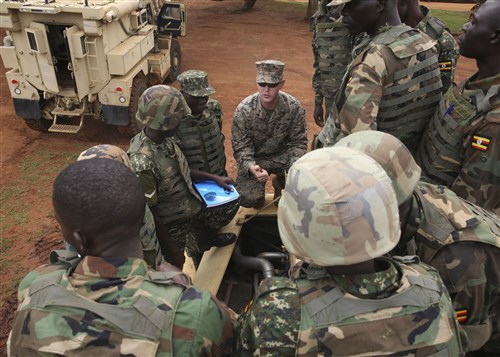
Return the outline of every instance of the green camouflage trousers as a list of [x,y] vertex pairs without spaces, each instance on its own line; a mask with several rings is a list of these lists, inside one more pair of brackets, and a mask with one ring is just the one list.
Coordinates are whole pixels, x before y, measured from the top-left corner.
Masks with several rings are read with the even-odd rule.
[[[241,205],[244,207],[252,207],[265,197],[265,183],[258,182],[256,178],[252,175],[243,175],[239,173],[236,182],[236,189],[240,195]],[[281,162],[274,161],[271,159],[259,159],[257,163],[260,167],[266,170],[270,174],[275,174],[277,177],[278,185],[283,189],[285,186],[285,172],[289,169],[289,165]]]
[[185,250],[188,256],[190,257],[203,252],[199,250],[199,245],[205,245],[216,235],[220,228],[228,224],[233,219],[239,208],[239,200],[222,205],[210,208],[204,208],[191,219],[182,221],[169,223],[166,228],[171,238],[180,249]]

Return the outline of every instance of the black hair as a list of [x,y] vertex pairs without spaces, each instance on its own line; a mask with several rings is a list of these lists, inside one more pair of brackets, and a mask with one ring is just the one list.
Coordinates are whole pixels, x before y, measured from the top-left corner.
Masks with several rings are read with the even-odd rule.
[[118,226],[134,228],[142,223],[146,203],[143,191],[137,178],[131,170],[121,163],[113,160],[96,158],[76,162],[65,168],[57,177],[53,185],[53,193],[52,197],[54,209],[62,222],[70,228],[90,232],[101,232],[115,228]]

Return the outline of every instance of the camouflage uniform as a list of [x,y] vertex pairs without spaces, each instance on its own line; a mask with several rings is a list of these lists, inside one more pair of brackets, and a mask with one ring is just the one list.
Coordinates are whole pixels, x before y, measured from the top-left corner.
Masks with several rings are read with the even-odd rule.
[[[314,151],[301,158],[292,166],[278,210],[278,224],[283,243],[288,251],[304,261],[299,275],[293,278],[277,277],[264,280],[253,303],[240,318],[236,352],[238,356],[252,355],[275,356],[427,355],[431,354],[457,356],[462,354],[454,314],[448,294],[435,270],[412,257],[405,257],[405,264],[393,259],[378,258],[393,248],[399,239],[399,219],[396,197],[389,178],[377,163],[365,155],[349,148],[328,148]],[[363,274],[334,274],[331,269],[370,261],[374,262],[374,272]]]
[[486,348],[490,348],[494,353],[500,353],[500,279],[500,217],[461,198],[448,188],[418,181],[420,174],[420,169],[407,149],[400,141],[390,135],[378,132],[361,132],[348,136],[335,145],[353,148],[367,154],[381,164],[393,182],[399,204],[409,208],[408,218],[402,229],[402,236],[397,248],[393,253],[398,255],[417,254],[423,262],[432,265],[440,274],[451,296],[460,322],[468,337],[470,350],[477,350],[490,339]]
[[[205,111],[197,116],[190,114],[182,119],[176,132],[176,136],[179,140],[179,145],[191,168],[193,168],[216,175],[223,176],[227,175],[225,167],[226,161],[224,146],[224,136],[221,131],[222,127],[222,111],[219,102],[209,98]],[[181,91],[195,97],[207,97],[216,91],[209,85],[206,71],[190,70],[181,74],[178,78],[181,87]]]
[[[213,233],[215,235],[219,228],[230,222],[237,210],[237,205],[224,205],[207,209],[193,186],[187,161],[177,143],[176,138],[168,137],[161,143],[157,144],[153,141],[142,131],[132,139],[128,152],[133,171],[137,174],[142,185],[150,207],[157,206],[159,217],[174,242],[190,256],[200,253],[199,246],[202,231],[207,236]],[[172,87],[159,85],[150,88],[144,92],[140,99],[136,118],[149,127],[156,130],[167,130],[175,128],[171,122],[180,122],[182,118],[191,113],[181,93]],[[165,110],[169,114],[168,118],[161,110]]]
[[360,45],[361,51],[354,59],[335,98],[335,103],[325,125],[319,135],[320,146],[331,146],[345,136],[361,130],[378,130],[390,133],[401,139],[412,152],[416,151],[419,140],[441,97],[441,83],[437,60],[437,52],[434,46],[435,42],[426,35],[405,25],[382,27],[368,44]]
[[457,86],[450,88],[445,97],[440,103],[438,110],[429,124],[416,156],[417,161],[422,167],[425,176],[433,182],[448,186],[460,196],[487,209],[500,214],[500,75],[480,80],[474,80],[477,74],[475,74]]
[[[165,262],[158,239],[156,232],[156,228],[153,215],[147,204],[146,206],[143,224],[140,230],[140,237],[143,249],[144,259],[151,268],[155,269]],[[129,168],[132,169],[128,156],[122,149],[112,145],[101,144],[88,149],[82,152],[77,159],[78,161],[87,159],[98,158],[102,158],[109,159],[121,162]],[[69,243],[65,242],[67,248],[72,251],[76,251],[74,249]],[[168,252],[164,252],[165,256],[168,256]]]
[[[280,187],[284,187],[284,173],[288,170],[292,163],[306,153],[307,147],[307,129],[304,109],[296,98],[280,90],[278,103],[273,112],[267,111],[261,104],[259,93],[248,96],[237,107],[234,114],[232,126],[232,144],[234,155],[238,168],[237,187],[241,197],[241,204],[246,207],[251,207],[264,196],[265,190],[264,184],[257,181],[248,171],[250,166],[258,164],[270,174],[276,173]],[[273,72],[275,66],[265,67],[267,61],[257,62],[257,83],[278,83],[282,78],[283,66],[278,73]]]
[[209,294],[183,282],[190,280],[181,273],[173,271],[166,273],[149,271],[144,260],[129,258],[106,258],[87,256],[77,263],[73,272],[63,265],[57,264],[43,266],[28,274],[20,284],[18,293],[19,305],[7,346],[10,356],[59,356],[63,355],[80,356],[194,356],[209,355],[213,356],[230,355],[232,346],[233,329],[229,310]]
[[422,13],[426,16],[414,27],[425,33],[434,40],[437,41],[436,46],[439,56],[438,61],[439,69],[441,74],[442,88],[442,92],[446,93],[453,83],[454,75],[459,55],[459,47],[447,26],[439,19],[431,15],[430,9],[422,5],[420,6]]
[[311,19],[311,27],[313,32],[312,39],[312,47],[314,58],[314,73],[312,81],[313,89],[315,93],[315,103],[323,105],[323,100],[325,103],[325,112],[327,116],[330,111],[334,100],[335,94],[342,82],[342,79],[352,58],[351,52],[353,45],[353,40],[346,28],[342,22],[340,12],[341,6],[326,6],[327,0],[321,0],[318,10]]

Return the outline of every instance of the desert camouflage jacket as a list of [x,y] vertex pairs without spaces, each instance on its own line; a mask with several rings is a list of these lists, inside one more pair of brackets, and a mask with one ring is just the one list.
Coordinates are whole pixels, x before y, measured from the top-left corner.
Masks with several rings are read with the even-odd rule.
[[452,84],[459,54],[459,50],[458,45],[446,25],[436,17],[431,16],[431,10],[424,6],[420,6],[421,9],[425,16],[415,28],[420,30],[429,35],[432,39],[437,41],[436,46],[439,55],[438,60],[439,68],[441,75],[441,80],[443,85],[442,92],[444,93],[449,89]]
[[[279,277],[264,280],[259,288],[258,296],[240,317],[238,324],[239,333],[235,353],[239,356],[298,356],[375,355],[404,355],[419,352],[423,355],[430,355],[439,351],[443,355],[460,356],[462,347],[457,336],[457,327],[449,296],[435,270],[423,264],[404,265],[391,259],[376,259],[377,273],[348,276],[343,275],[331,276],[322,268],[310,266],[303,269],[299,277],[294,279]],[[406,300],[418,290],[420,303],[412,306]],[[429,290],[411,287],[416,284],[427,284]]]
[[[27,275],[19,286],[19,305],[8,345],[11,356],[39,355],[44,357],[65,355],[86,356],[92,355],[99,356],[117,355],[125,356],[217,356],[230,354],[233,337],[233,329],[229,311],[208,293],[189,286],[180,285],[167,278],[167,273],[149,271],[144,260],[129,258],[104,258],[88,256],[80,261],[72,273],[61,272],[61,265],[43,266]],[[57,276],[59,281],[53,281],[48,294],[66,297],[69,301],[66,306],[49,306],[34,308],[34,294],[41,288],[40,282]],[[81,299],[92,309],[104,309],[99,316],[82,307],[74,307]],[[135,309],[148,313],[141,315],[129,311]],[[109,321],[105,318],[106,310],[111,312]],[[136,315],[136,320],[130,320]]]
[[361,51],[354,59],[335,98],[335,102],[326,123],[318,137],[323,146],[332,146],[343,137],[360,130],[380,130],[396,136],[407,146],[410,151],[415,152],[420,138],[441,97],[441,84],[437,52],[434,46],[435,42],[426,35],[405,25],[383,27],[366,45],[364,40],[360,45]]
[[421,182],[415,190],[408,224],[402,228],[401,244],[406,244],[396,254],[416,254],[426,263],[436,268],[440,274],[452,297],[454,306],[459,314],[459,320],[468,334],[470,347],[477,349],[487,341],[492,333],[491,326],[500,326],[500,317],[496,314],[500,306],[500,269],[497,263],[500,261],[500,217],[459,197],[452,191],[445,187]]
[[305,117],[305,111],[298,100],[289,94],[279,91],[279,103],[273,112],[269,112],[262,107],[258,92],[244,99],[235,110],[232,127],[232,145],[236,162],[238,166],[238,174],[243,175],[248,175],[248,167],[259,163],[259,158],[271,159],[289,166],[307,152],[307,129]]

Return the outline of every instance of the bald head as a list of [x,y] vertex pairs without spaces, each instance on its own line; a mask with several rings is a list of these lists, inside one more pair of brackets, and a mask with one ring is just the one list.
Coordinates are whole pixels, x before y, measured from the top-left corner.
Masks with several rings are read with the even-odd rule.
[[[137,245],[140,252],[139,230],[144,217],[145,201],[144,195],[138,180],[131,170],[121,163],[113,160],[91,159],[74,163],[65,168],[57,177],[53,186],[53,204],[56,217],[61,226],[65,240],[76,246],[80,253],[82,242],[75,242],[75,233],[84,239],[83,243],[87,255],[99,255],[104,252],[119,246],[127,247],[127,240],[133,241],[132,246]],[[118,255],[115,251],[115,256],[128,256],[127,252]]]
[[351,34],[357,34],[365,32],[372,36],[375,35],[380,27],[389,25],[394,26],[400,24],[401,22],[398,11],[398,2],[395,0],[353,0],[346,3],[345,4],[341,12],[343,19],[343,23]]
[[463,32],[459,38],[461,55],[478,60],[483,61],[487,58],[492,57],[492,62],[498,62],[498,56],[500,52],[500,1],[496,0],[487,0],[472,13],[470,21],[463,25]]

